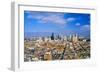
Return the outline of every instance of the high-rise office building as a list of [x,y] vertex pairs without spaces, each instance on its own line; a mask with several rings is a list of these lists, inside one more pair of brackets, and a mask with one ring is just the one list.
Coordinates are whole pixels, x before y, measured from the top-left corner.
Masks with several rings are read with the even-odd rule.
[[78,35],[76,34],[72,36],[72,42],[76,43],[77,41],[78,43]]

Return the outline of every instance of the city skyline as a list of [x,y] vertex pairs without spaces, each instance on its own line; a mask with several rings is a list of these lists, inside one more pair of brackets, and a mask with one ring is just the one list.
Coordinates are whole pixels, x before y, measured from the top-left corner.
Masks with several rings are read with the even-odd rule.
[[55,12],[33,11],[24,11],[24,62],[42,61],[59,60],[65,60],[82,59],[87,59],[91,58],[90,50],[90,14],[84,13],[73,13]]
[[31,11],[24,11],[24,31],[25,35],[29,35],[29,33],[37,35],[41,33],[41,34],[45,35],[44,34],[46,35],[47,32],[49,35],[52,33],[58,34],[57,33],[64,35],[77,34],[81,36],[90,37],[90,14],[78,13],[70,13],[54,12],[47,12]]

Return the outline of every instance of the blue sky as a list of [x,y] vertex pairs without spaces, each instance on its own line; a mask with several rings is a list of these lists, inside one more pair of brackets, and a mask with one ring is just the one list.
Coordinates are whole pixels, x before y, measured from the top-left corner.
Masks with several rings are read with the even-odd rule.
[[44,32],[48,33],[51,32],[56,33],[69,35],[70,34],[78,34],[82,36],[90,36],[90,14],[78,13],[69,13],[53,12],[41,12],[37,11],[39,12],[35,11],[24,11],[24,32],[27,33],[32,32],[30,33],[39,32],[43,33],[41,32],[46,33]]

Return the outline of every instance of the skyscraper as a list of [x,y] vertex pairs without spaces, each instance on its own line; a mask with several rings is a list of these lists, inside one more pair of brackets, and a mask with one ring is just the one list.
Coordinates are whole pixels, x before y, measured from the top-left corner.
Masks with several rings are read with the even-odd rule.
[[78,42],[78,35],[76,34],[72,36],[72,42],[74,43]]

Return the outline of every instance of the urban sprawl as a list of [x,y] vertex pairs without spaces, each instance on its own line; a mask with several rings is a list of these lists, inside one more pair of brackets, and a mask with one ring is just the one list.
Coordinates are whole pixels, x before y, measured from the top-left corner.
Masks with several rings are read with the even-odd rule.
[[36,37],[24,38],[24,60],[25,62],[36,61],[40,61],[55,60],[66,60],[81,59],[86,59],[90,58],[90,39],[82,37],[80,37],[76,34],[73,34],[68,36],[64,36],[56,35],[53,33],[52,32],[51,36],[45,37]]

